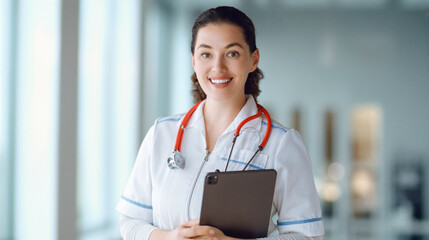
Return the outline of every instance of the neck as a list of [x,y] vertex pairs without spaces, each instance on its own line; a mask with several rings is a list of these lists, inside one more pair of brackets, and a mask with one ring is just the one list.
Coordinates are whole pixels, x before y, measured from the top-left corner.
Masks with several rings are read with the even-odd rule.
[[244,97],[238,101],[233,101],[229,102],[223,101],[216,101],[211,99],[207,99],[205,103],[203,111],[205,127],[206,134],[206,138],[207,150],[212,151],[214,147],[217,140],[227,127],[231,124],[246,102],[246,98]]
[[238,101],[216,101],[209,99],[207,99],[203,110],[205,121],[208,122],[226,123],[229,125],[235,118],[245,104],[247,99],[244,97]]

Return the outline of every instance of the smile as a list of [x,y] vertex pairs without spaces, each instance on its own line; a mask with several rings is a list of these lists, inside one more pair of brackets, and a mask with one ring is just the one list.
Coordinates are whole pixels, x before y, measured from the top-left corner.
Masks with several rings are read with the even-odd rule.
[[230,79],[209,79],[212,84],[225,84],[230,82],[231,80],[232,82],[232,78],[228,78]]

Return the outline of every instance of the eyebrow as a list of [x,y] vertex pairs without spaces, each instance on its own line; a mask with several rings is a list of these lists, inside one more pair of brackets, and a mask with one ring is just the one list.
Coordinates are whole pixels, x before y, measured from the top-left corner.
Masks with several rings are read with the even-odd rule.
[[[240,44],[236,42],[229,44],[225,47],[227,49],[232,47],[237,46],[241,48],[242,48],[244,47]],[[212,47],[206,44],[201,44],[197,47],[200,48],[205,48],[212,49]]]
[[236,46],[237,46],[243,49],[243,46],[240,44],[236,42],[235,42],[233,43],[232,43],[226,46],[226,48],[230,48]]
[[200,44],[197,49],[201,48],[205,48],[212,49],[212,47],[208,45],[204,44]]

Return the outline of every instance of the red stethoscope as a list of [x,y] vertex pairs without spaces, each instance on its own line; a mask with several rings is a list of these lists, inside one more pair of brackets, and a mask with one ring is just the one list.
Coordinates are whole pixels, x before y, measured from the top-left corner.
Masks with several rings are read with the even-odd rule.
[[[184,131],[191,117],[199,105],[202,101],[195,105],[187,112],[182,121],[177,134],[173,152],[171,156],[167,159],[168,166],[172,169],[181,168],[182,170],[185,166],[185,159],[183,155],[180,151],[183,137]],[[271,118],[269,114],[264,107],[258,104],[257,103],[258,111],[256,114],[249,117],[243,120],[238,126],[235,131],[231,149],[228,157],[226,166],[225,171],[227,170],[230,159],[236,140],[240,133],[241,128],[250,121],[260,117],[262,113],[266,116],[267,120],[267,129],[264,138],[258,148],[242,170],[244,171],[257,154],[262,151],[266,144],[269,138],[271,131]]]

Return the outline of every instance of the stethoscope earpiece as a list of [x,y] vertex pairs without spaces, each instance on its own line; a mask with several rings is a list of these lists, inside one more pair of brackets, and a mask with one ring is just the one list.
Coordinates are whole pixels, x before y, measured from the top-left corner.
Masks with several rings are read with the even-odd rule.
[[178,168],[183,169],[185,166],[185,160],[183,156],[179,151],[175,150],[174,150],[172,154],[167,160],[168,166],[172,169],[174,169]]

